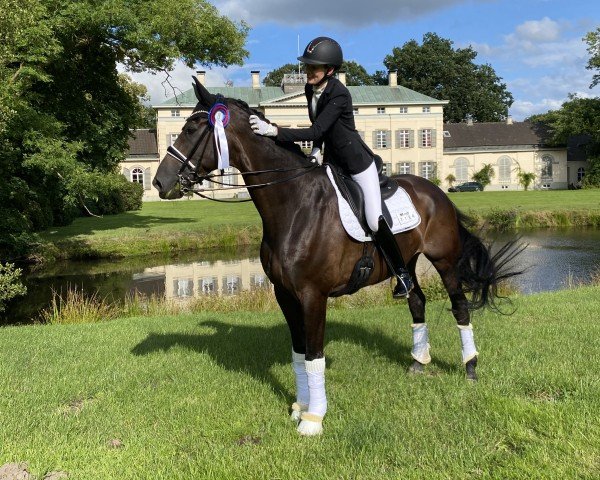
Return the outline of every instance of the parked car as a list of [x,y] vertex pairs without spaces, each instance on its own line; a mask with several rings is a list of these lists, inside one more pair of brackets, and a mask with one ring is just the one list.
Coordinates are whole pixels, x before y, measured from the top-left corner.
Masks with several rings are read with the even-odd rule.
[[456,192],[477,191],[483,191],[483,185],[478,182],[467,182],[449,188],[448,191],[451,192]]

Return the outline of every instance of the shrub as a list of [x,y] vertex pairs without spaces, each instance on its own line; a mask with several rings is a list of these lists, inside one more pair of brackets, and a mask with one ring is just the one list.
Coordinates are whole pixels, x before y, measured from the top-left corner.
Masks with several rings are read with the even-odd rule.
[[24,295],[27,291],[25,286],[21,282],[21,269],[14,268],[14,264],[10,264],[8,263],[4,265],[0,262],[0,312],[4,311],[6,303],[15,297]]

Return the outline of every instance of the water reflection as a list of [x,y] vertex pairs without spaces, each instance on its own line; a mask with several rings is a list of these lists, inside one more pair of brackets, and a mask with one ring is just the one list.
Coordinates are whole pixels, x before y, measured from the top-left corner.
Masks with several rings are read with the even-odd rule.
[[[205,295],[235,295],[242,291],[269,288],[270,283],[262,269],[257,246],[241,249],[225,249],[197,252],[181,255],[174,261],[172,257],[159,257],[131,259],[125,261],[71,262],[38,272],[31,272],[26,279],[28,295],[13,302],[1,320],[0,324],[30,323],[37,318],[41,310],[49,306],[54,292],[64,295],[69,289],[77,289],[91,295],[117,302],[136,292],[168,298],[182,300]],[[597,274],[600,267],[600,229],[553,229],[521,232],[523,239],[529,246],[519,259],[518,268],[525,268],[525,273],[516,279],[517,286],[524,294],[564,288],[581,283],[588,283],[592,275]],[[433,268],[425,261],[418,266],[419,274],[434,274]],[[495,234],[495,241],[497,246],[509,240],[512,234]]]
[[205,295],[233,295],[238,294],[243,290],[254,290],[268,287],[270,283],[262,268],[259,257],[238,260],[218,261],[202,261],[185,264],[173,264],[144,269],[142,273],[134,275],[132,287],[139,291],[138,284],[143,283],[157,282],[162,289],[166,298],[183,299]]

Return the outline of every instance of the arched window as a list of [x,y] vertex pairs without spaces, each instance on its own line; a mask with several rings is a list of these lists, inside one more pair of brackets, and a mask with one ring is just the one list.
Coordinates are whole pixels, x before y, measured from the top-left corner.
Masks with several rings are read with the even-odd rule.
[[542,180],[552,180],[553,174],[553,170],[552,166],[553,162],[553,157],[550,155],[544,155],[542,158],[542,169],[541,176]]
[[510,184],[511,182],[512,159],[507,156],[503,156],[498,159],[499,181],[500,184]]
[[467,158],[462,157],[455,160],[455,174],[457,182],[463,183],[468,181],[468,166],[469,164]]
[[577,180],[578,182],[582,181],[585,175],[585,168],[581,167],[579,167],[577,171]]
[[131,180],[132,182],[141,184],[143,187],[144,183],[144,172],[142,168],[137,167],[131,170]]

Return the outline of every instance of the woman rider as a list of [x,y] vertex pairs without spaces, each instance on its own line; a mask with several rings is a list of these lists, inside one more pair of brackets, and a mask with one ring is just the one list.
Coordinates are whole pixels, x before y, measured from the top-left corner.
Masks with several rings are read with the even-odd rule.
[[250,116],[250,124],[256,134],[276,137],[280,141],[313,141],[313,151],[310,155],[321,161],[321,146],[325,143],[325,161],[338,166],[359,184],[364,194],[366,219],[373,236],[397,282],[393,294],[393,298],[406,298],[413,287],[413,282],[407,270],[394,236],[382,214],[382,202],[376,165],[373,159],[374,154],[361,139],[355,127],[351,95],[348,90],[333,74],[342,66],[343,56],[340,45],[333,39],[326,37],[317,37],[308,44],[299,60],[306,64],[307,80],[305,92],[308,102],[309,117],[312,123],[311,128],[281,128],[262,120],[254,115]]

